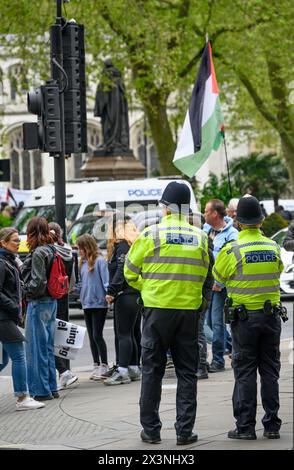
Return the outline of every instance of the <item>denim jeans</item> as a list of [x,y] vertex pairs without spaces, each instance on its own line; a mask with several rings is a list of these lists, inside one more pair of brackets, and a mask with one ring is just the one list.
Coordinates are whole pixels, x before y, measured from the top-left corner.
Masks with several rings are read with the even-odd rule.
[[29,391],[31,396],[42,396],[51,395],[52,392],[57,390],[54,350],[54,343],[55,323],[57,307],[57,303],[55,299],[49,298],[30,301],[28,303],[26,319],[26,338],[28,342],[26,345],[28,380]]
[[225,288],[220,291],[213,291],[212,296],[210,308],[210,315],[211,326],[213,334],[212,345],[212,362],[220,366],[224,366],[225,338],[225,334],[226,328],[225,326],[223,310],[225,301],[227,293]]
[[204,329],[206,310],[199,313],[198,330],[198,338],[199,358],[199,362],[198,366],[204,368],[206,368],[207,356],[207,344],[206,337]]
[[14,394],[16,397],[20,397],[24,395],[29,395],[27,381],[27,373],[25,353],[25,349],[22,342],[0,343],[0,349],[2,346],[2,359],[0,363],[0,372],[7,366],[10,357],[12,364],[12,378],[13,382]]

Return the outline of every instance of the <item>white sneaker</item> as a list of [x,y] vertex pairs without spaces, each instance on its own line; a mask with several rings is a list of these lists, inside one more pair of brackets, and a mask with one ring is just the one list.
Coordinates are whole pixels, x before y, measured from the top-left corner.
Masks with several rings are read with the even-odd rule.
[[69,370],[66,371],[60,375],[60,379],[58,387],[58,390],[62,390],[65,389],[78,380],[78,377],[75,375]]
[[100,380],[103,378],[105,378],[104,375],[105,374],[107,373],[109,369],[108,365],[103,364],[94,369],[94,370],[91,376],[91,379],[94,380]]
[[98,380],[98,372],[99,366],[94,366],[94,368],[89,378],[91,379],[89,380]]
[[30,397],[26,397],[25,399],[20,402],[17,401],[16,404],[16,409],[17,411],[26,410],[31,410],[41,408],[42,408],[46,405],[44,403],[37,401]]

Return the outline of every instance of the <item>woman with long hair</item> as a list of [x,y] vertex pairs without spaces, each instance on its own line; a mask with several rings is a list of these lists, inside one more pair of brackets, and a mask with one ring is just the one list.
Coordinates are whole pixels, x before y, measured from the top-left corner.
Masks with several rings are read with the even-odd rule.
[[59,397],[57,390],[54,349],[54,344],[55,324],[57,308],[57,301],[49,295],[47,288],[48,279],[53,260],[52,238],[50,235],[48,223],[45,218],[35,216],[29,222],[27,228],[27,242],[30,249],[30,253],[25,260],[21,268],[24,284],[24,290],[27,303],[26,326],[26,352],[28,368],[28,382],[30,394],[40,401],[50,400]]
[[111,376],[104,381],[104,385],[116,385],[129,383],[133,380],[140,380],[140,373],[137,344],[134,333],[134,330],[140,309],[137,300],[139,296],[139,292],[128,285],[124,277],[123,271],[125,259],[131,245],[138,236],[138,232],[135,225],[129,216],[118,214],[113,215],[113,222],[110,226],[108,235],[107,254],[110,279],[106,299],[109,304],[114,303],[114,317],[115,327],[117,367]]
[[[74,283],[75,279],[73,266],[77,259],[73,254],[72,249],[69,244],[65,244],[62,238],[62,230],[59,224],[55,222],[50,222],[49,225],[50,234],[53,240],[55,249],[62,259],[68,279],[70,280],[70,288]],[[65,389],[78,380],[78,378],[70,369],[70,364],[69,360],[55,355],[55,365],[59,375],[59,381],[58,390]],[[69,322],[69,296],[68,293],[61,298],[57,300],[57,318],[66,322]]]
[[80,268],[81,286],[80,299],[84,312],[86,325],[89,337],[90,345],[94,366],[90,379],[99,381],[108,370],[107,347],[103,336],[103,332],[107,311],[107,304],[105,298],[106,291],[109,279],[107,265],[103,257],[99,252],[97,244],[94,238],[88,234],[84,234],[77,238],[77,245],[79,249],[80,257]]
[[0,363],[0,372],[7,366],[10,357],[12,364],[12,376],[14,393],[17,398],[16,407],[17,410],[30,410],[44,407],[44,404],[37,401],[30,397],[27,382],[27,371],[24,344],[25,338],[17,327],[21,320],[22,312],[22,299],[21,284],[18,265],[16,261],[16,255],[20,242],[18,233],[16,229],[9,227],[0,230],[0,357],[2,356]]

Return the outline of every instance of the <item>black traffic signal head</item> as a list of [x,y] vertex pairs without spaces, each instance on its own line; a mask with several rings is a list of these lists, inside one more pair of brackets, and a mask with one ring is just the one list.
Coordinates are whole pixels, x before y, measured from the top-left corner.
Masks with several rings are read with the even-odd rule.
[[68,86],[64,94],[64,108],[65,130],[65,153],[76,153],[87,152],[87,127],[86,104],[86,90],[85,67],[84,30],[84,26],[73,22],[68,22],[65,26],[62,31],[63,66],[68,78]]
[[29,112],[38,116],[38,123],[26,123],[23,125],[24,147],[26,149],[32,149],[39,148],[42,152],[59,153],[61,150],[61,141],[60,130],[61,132],[60,117],[59,88],[55,81],[51,80],[46,82],[46,84],[29,93],[28,94],[27,104]]
[[42,93],[41,88],[37,88],[27,94],[27,104],[28,112],[41,116],[42,108]]

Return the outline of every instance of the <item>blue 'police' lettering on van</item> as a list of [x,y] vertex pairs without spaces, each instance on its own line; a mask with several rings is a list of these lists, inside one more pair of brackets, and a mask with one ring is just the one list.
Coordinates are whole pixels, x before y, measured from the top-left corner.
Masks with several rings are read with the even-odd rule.
[[158,188],[160,189],[129,189],[128,191],[128,195],[131,197],[145,197],[147,196],[160,197],[162,193],[162,189]]
[[174,233],[167,233],[166,236],[166,242],[167,244],[186,245],[192,245],[197,246],[198,244],[198,240],[196,236],[188,234]]
[[277,259],[276,253],[274,251],[270,250],[265,250],[261,251],[252,251],[245,253],[246,263],[273,262],[275,262]]

